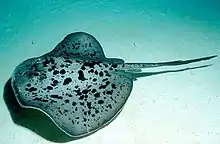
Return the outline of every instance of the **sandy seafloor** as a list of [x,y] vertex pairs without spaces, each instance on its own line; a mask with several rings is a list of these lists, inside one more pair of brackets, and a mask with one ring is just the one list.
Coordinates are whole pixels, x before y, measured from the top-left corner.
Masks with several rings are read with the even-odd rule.
[[[10,77],[16,65],[28,58],[41,55],[53,49],[67,34],[78,31],[83,31],[94,35],[101,44],[107,57],[117,57],[122,58],[127,62],[155,62],[194,58],[213,55],[220,55],[220,2],[217,0],[150,0],[85,0],[42,0],[33,1],[29,0],[1,0],[0,5],[0,90],[1,95],[0,104],[0,144],[48,144],[53,143],[32,131],[14,123],[3,99],[4,87],[7,81]],[[138,79],[134,84],[133,90],[121,114],[108,126],[89,136],[82,139],[66,142],[70,144],[186,144],[220,144],[220,57],[209,61],[181,67],[195,66],[213,63],[211,67],[175,73],[171,73]],[[161,68],[159,69],[147,69],[144,71],[159,71],[167,68]],[[47,129],[47,133],[53,133],[53,131]],[[55,139],[60,139],[55,135]]]

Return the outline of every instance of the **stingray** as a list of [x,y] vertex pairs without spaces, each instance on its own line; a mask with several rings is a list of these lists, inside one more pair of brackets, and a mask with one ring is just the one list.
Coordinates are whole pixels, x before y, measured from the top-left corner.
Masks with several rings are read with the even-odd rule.
[[217,56],[216,55],[194,59],[152,63],[125,63],[123,59],[115,58],[106,58],[106,57],[100,44],[92,35],[82,32],[76,32],[68,35],[51,51],[41,56],[28,59],[23,62],[16,67],[12,75],[12,79],[11,84],[17,100],[22,107],[27,108],[31,108],[39,110],[46,114],[63,132],[72,137],[79,137],[86,136],[102,128],[111,122],[120,112],[123,108],[132,90],[133,82],[139,78],[170,72],[177,72],[210,66],[206,65],[182,69],[153,72],[142,72],[142,69],[164,66],[172,66],[183,65],[201,61],[209,60]]

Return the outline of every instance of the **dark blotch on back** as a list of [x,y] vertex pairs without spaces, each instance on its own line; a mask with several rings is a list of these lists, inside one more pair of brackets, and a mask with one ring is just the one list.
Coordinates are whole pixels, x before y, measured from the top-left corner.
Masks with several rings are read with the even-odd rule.
[[93,82],[96,82],[98,80],[95,78],[94,77]]
[[47,86],[47,87],[48,90],[52,90],[54,88],[50,86]]
[[36,97],[32,100],[44,102],[48,102],[48,100],[46,99],[41,98],[37,97]]
[[72,105],[75,106],[76,106],[77,103],[76,102],[72,102]]
[[90,62],[86,62],[82,65],[86,67],[94,68],[94,67],[97,63],[99,66],[100,62],[97,62],[94,61]]
[[93,73],[94,71],[94,69],[91,69],[87,72],[89,73]]
[[85,67],[83,66],[80,68],[83,70],[85,70]]
[[98,75],[98,71],[96,70],[95,69],[95,74]]
[[63,83],[63,85],[66,85],[70,83],[71,81],[72,83],[72,79],[69,77],[65,79]]
[[54,69],[53,75],[55,75],[59,74],[59,71],[55,70]]
[[113,94],[113,90],[109,91],[107,91],[106,94],[111,95]]
[[108,81],[107,80],[105,85],[103,85],[99,86],[99,89],[104,89],[111,83]]
[[100,73],[99,71],[99,76],[102,77],[103,77],[104,73],[101,71]]
[[89,90],[86,89],[84,90],[82,90],[83,95],[84,94],[86,94],[91,90],[87,89]]
[[66,72],[63,68],[60,72],[60,74],[65,74]]
[[100,93],[97,92],[93,95],[97,98],[100,97]]
[[98,104],[103,104],[105,102],[102,100],[98,100]]
[[90,110],[91,108],[91,102],[87,102],[87,106]]
[[25,86],[30,87],[32,85],[29,83]]
[[50,85],[55,86],[59,83],[58,82],[57,80],[53,80],[53,83]]
[[65,103],[69,103],[69,100],[67,99],[66,98]]
[[117,64],[115,63],[111,65],[113,66],[111,67],[116,68],[117,66]]
[[79,74],[78,79],[82,81],[85,81],[86,79],[84,76],[84,74],[82,70],[79,70],[78,73]]
[[53,98],[59,99],[63,99],[63,97],[62,96],[54,95],[49,95]]
[[114,84],[112,84],[112,88],[115,89],[116,89],[116,85]]
[[66,93],[66,96],[71,97],[73,97],[73,95]]
[[37,91],[37,88],[33,87],[32,87],[28,89],[25,89],[30,92]]
[[70,63],[71,65],[72,61],[68,59],[63,62]]
[[96,89],[92,89],[92,91],[90,92],[95,93],[96,91]]

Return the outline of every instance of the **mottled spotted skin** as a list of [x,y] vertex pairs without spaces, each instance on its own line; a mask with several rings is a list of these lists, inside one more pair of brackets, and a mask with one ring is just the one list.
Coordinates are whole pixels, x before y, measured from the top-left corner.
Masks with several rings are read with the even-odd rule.
[[124,60],[116,58],[106,58],[105,53],[104,55],[103,49],[98,41],[91,35],[87,33],[81,32],[75,32],[77,33],[72,33],[66,36],[51,52],[45,54],[45,56],[47,56],[60,57],[60,56],[68,58],[76,58],[92,60],[106,61],[111,62],[124,63]]
[[[49,115],[59,127],[72,136],[84,135],[89,133],[95,131],[109,122],[119,112],[130,94],[134,80],[128,78],[119,72],[116,71],[117,65],[112,63],[89,60],[73,60],[60,57],[44,57],[32,61],[34,63],[25,61],[21,66],[25,66],[16,69],[18,70],[13,74],[18,76],[14,77],[13,81],[20,86],[17,86],[16,93],[21,94],[18,98],[19,102],[24,106],[32,107],[40,109]],[[29,69],[18,77],[19,71],[29,66]],[[26,64],[30,63],[30,65]]]
[[91,133],[96,131],[111,122],[122,109],[130,94],[133,86],[133,81],[140,77],[142,77],[169,72],[177,72],[197,68],[206,67],[207,65],[198,67],[169,71],[155,72],[151,73],[147,72],[141,72],[142,68],[156,67],[161,66],[172,66],[186,64],[214,58],[215,56],[206,57],[195,59],[182,61],[182,60],[177,61],[154,63],[124,63],[124,60],[116,58],[106,58],[101,46],[95,38],[87,33],[77,32],[69,35],[50,52],[36,58],[32,58],[25,61],[18,65],[14,71],[11,83],[16,97],[21,106],[28,108],[34,108],[42,111],[50,117],[59,128],[72,137],[79,137],[88,135]]

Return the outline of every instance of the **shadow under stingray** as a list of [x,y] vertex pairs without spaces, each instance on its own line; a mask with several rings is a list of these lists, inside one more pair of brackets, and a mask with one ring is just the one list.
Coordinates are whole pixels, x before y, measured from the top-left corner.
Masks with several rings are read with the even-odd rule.
[[[64,143],[80,139],[91,135],[98,131],[100,129],[95,130],[95,131],[77,138],[71,137],[58,128],[50,118],[45,114],[39,110],[31,108],[25,108],[21,107],[16,98],[13,91],[11,84],[11,77],[6,83],[4,89],[3,97],[11,116],[14,123],[18,125],[26,128],[37,134],[43,138],[49,141],[59,143]],[[122,108],[116,116],[107,124],[99,128],[101,129],[106,126],[110,124],[110,122],[114,120],[120,113],[123,108]]]
[[71,141],[76,140],[76,138],[71,137],[66,134],[57,127],[49,117],[42,112],[38,110],[29,108],[24,108],[20,106],[15,97],[11,84],[11,77],[6,83],[4,89],[3,97],[7,107],[9,111],[13,121],[16,124],[26,128],[34,132],[47,140],[54,142],[61,143],[63,143]]

